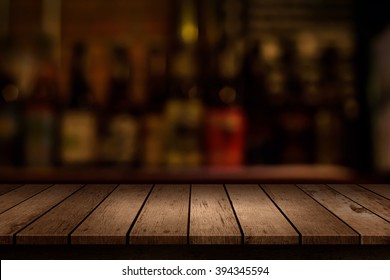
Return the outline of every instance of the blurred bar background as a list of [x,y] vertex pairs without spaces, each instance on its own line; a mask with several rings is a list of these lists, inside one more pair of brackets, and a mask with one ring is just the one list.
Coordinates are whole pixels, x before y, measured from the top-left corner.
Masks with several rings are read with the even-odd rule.
[[26,174],[41,174],[39,170],[89,170],[92,175],[100,166],[110,170],[171,170],[216,168],[227,174],[235,168],[250,170],[257,166],[328,167],[335,171],[346,170],[369,176],[390,171],[390,28],[390,5],[388,1],[336,0],[164,0],[157,1],[93,0],[0,0],[0,175],[18,180]]

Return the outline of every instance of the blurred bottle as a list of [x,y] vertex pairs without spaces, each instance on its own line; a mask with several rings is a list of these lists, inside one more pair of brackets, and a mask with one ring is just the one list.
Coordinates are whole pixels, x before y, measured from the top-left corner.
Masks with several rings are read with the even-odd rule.
[[104,122],[104,136],[102,148],[102,152],[103,162],[107,164],[124,164],[134,166],[138,164],[139,158],[139,122],[136,116],[136,108],[132,107],[130,100],[130,93],[132,77],[132,68],[127,49],[121,46],[117,46],[113,48],[111,58],[111,71],[108,92],[107,108]]
[[168,69],[167,52],[164,46],[158,45],[156,44],[151,47],[148,54],[147,63],[147,83],[146,87],[147,91],[147,100],[146,111],[143,120],[143,127],[142,138],[144,139],[143,144],[143,162],[146,168],[155,168],[162,164],[163,156],[163,144],[164,134],[163,109],[168,97]]
[[94,107],[94,97],[86,77],[87,49],[83,43],[76,43],[73,48],[70,73],[70,99],[67,108],[64,110],[61,121],[61,157],[62,163],[67,165],[80,164],[91,164],[96,162],[97,140],[97,120],[96,107]]
[[266,93],[266,99],[268,100],[269,104],[275,111],[279,111],[283,103],[285,102],[287,93],[286,84],[286,72],[284,71],[284,67],[282,57],[282,46],[280,40],[276,37],[270,36],[263,39],[260,47],[260,51],[261,59],[263,64],[264,82],[264,89]]
[[13,49],[10,40],[2,38],[0,42],[0,165],[4,166],[15,165],[20,165],[22,156],[21,153],[21,121],[20,114],[21,116],[20,99],[20,91],[15,80],[15,77],[12,70],[12,51]]
[[308,31],[302,31],[296,35],[297,57],[296,65],[297,73],[297,77],[300,83],[301,97],[301,108],[309,122],[306,133],[306,140],[305,145],[307,146],[308,158],[308,163],[331,164],[335,164],[337,160],[334,156],[334,152],[338,154],[338,150],[332,150],[331,143],[335,142],[328,137],[332,137],[331,129],[334,128],[334,132],[337,132],[339,128],[335,122],[333,113],[336,108],[331,108],[328,96],[335,88],[328,89],[328,81],[325,74],[324,64],[328,59],[321,56],[320,47],[322,45],[318,36]]
[[165,111],[165,126],[166,138],[165,140],[166,150],[165,160],[168,166],[197,166],[201,164],[203,160],[201,141],[201,135],[203,111],[203,106],[201,98],[201,88],[199,87],[198,48],[198,22],[196,1],[190,0],[184,0],[177,3],[178,11],[178,21],[176,25],[177,35],[175,39],[175,47],[170,59],[170,97],[166,104]]
[[371,52],[370,55],[370,81],[368,92],[371,103],[371,107],[373,132],[373,156],[375,171],[387,174],[388,176],[390,169],[390,87],[390,55],[389,51],[390,41],[390,32],[388,27],[375,34],[370,34],[371,39],[369,47]]
[[304,105],[314,111],[320,106],[320,99],[321,95],[320,90],[321,68],[320,59],[320,45],[321,43],[318,37],[312,33],[307,31],[303,31],[298,33],[296,37],[297,51],[297,61],[296,65],[297,71],[297,75],[299,79],[301,84],[302,93],[302,101]]
[[243,106],[247,115],[248,121],[246,137],[246,164],[271,164],[276,162],[277,158],[276,154],[277,150],[274,129],[275,125],[274,121],[275,117],[275,113],[274,109],[271,105],[265,83],[266,82],[267,68],[266,60],[264,59],[262,49],[263,43],[258,40],[251,41],[253,42],[248,42],[243,63],[244,93]]
[[241,67],[242,59],[240,51],[235,40],[230,40],[225,37],[221,43],[217,63],[217,79],[210,93],[211,97],[211,101],[207,102],[209,106],[206,117],[207,157],[208,163],[213,166],[238,166],[244,164],[244,158],[246,119],[244,110],[242,106],[243,88],[243,82],[241,74]]
[[281,101],[279,115],[278,117],[281,143],[280,142],[281,162],[289,164],[304,163],[312,163],[314,160],[314,151],[313,124],[310,112],[304,102],[302,81],[300,79],[297,70],[297,53],[295,40],[288,38],[284,38],[282,48],[282,59],[284,82],[284,97]]
[[35,54],[37,65],[35,75],[30,94],[26,101],[24,108],[25,128],[24,136],[25,146],[25,163],[30,166],[50,166],[57,162],[57,155],[56,150],[58,142],[56,137],[58,134],[57,129],[58,113],[58,95],[59,91],[57,78],[58,78],[57,66],[54,61],[52,55],[53,47],[53,43],[50,38],[45,35],[41,35],[37,40],[35,47]]
[[366,126],[365,123],[369,123],[369,117],[365,116],[363,101],[360,101],[357,91],[357,81],[356,74],[358,70],[356,53],[357,53],[351,34],[345,38],[346,44],[340,46],[340,62],[337,68],[340,85],[340,97],[342,105],[342,113],[343,131],[342,135],[343,139],[342,148],[342,164],[357,169],[365,169],[372,164],[369,159],[361,154],[361,150],[365,150],[364,155],[371,154],[368,148],[362,148],[369,146],[365,144],[365,138],[369,136],[364,133],[365,137],[362,138],[362,128]]
[[323,50],[320,58],[321,76],[320,84],[321,100],[321,106],[318,110],[315,116],[316,130],[316,147],[317,145],[316,160],[318,163],[329,164],[334,164],[341,163],[343,151],[342,150],[342,140],[344,135],[343,132],[341,97],[341,86],[339,78],[339,73],[337,70],[340,63],[340,55],[338,49],[334,46],[328,46]]
[[207,4],[209,9],[214,13],[215,20],[209,19],[208,28],[205,28],[205,33],[209,48],[208,63],[204,67],[203,73],[207,73],[206,85],[207,93],[204,98],[207,105],[207,111],[205,117],[206,134],[205,132],[206,156],[207,163],[212,166],[238,166],[245,163],[245,140],[246,118],[243,106],[244,79],[242,73],[244,45],[244,2],[235,0],[223,0],[213,4]]
[[[259,49],[260,62],[254,64],[251,68],[254,67],[253,74],[255,82],[250,82],[255,84],[256,90],[259,97],[260,95],[261,86],[264,90],[264,118],[265,128],[268,127],[261,136],[250,136],[260,133],[256,130],[248,136],[248,142],[253,137],[254,144],[249,145],[259,147],[255,153],[261,153],[264,158],[254,160],[261,161],[267,159],[267,163],[274,164],[279,164],[283,162],[282,155],[283,135],[283,131],[281,127],[279,117],[284,111],[284,107],[287,101],[288,91],[287,83],[288,75],[284,68],[283,55],[283,46],[279,37],[272,35],[265,35],[262,39]],[[259,142],[256,144],[256,140],[263,138],[268,134],[268,148],[263,152],[261,150],[264,142]],[[262,79],[259,75],[263,75]],[[250,155],[246,157],[250,159]],[[251,124],[250,129],[253,129]]]

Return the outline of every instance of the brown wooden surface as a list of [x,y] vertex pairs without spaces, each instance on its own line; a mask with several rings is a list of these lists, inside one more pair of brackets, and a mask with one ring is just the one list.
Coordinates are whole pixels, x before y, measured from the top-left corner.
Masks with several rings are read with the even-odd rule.
[[241,243],[241,233],[223,185],[192,185],[191,192],[190,224],[189,237],[189,244],[237,244]]
[[295,226],[302,236],[302,244],[355,244],[359,243],[359,235],[349,227],[316,202],[301,190],[293,185],[261,185],[275,203],[277,204],[287,217]]
[[374,213],[385,219],[390,222],[390,200],[383,197],[361,187],[360,186],[348,184],[349,185],[330,185],[332,188],[348,197],[354,201],[365,207]]
[[43,185],[35,184],[33,185],[25,185],[19,188],[17,188],[7,193],[0,196],[0,213],[1,213],[18,204],[25,200],[50,187],[52,185]]
[[258,185],[226,185],[227,190],[244,234],[244,244],[299,244],[299,235]]
[[120,185],[76,230],[71,234],[71,244],[126,244],[126,235],[137,214],[146,198],[151,188],[151,185]]
[[75,227],[111,192],[117,186],[113,185],[87,185],[74,194],[59,205],[50,211],[33,223],[24,229],[16,235],[16,243],[23,244],[68,244],[68,236]]
[[365,208],[327,186],[325,185],[299,185],[300,188],[340,218],[361,235],[361,244],[390,244],[390,223],[379,217]]
[[389,199],[390,199],[390,185],[386,184],[364,184],[363,187],[372,191]]
[[11,244],[13,241],[13,235],[27,225],[59,203],[81,187],[81,185],[55,185],[46,190],[5,212],[0,215],[0,244]]
[[19,184],[0,184],[0,196],[6,193],[19,187],[20,186],[22,185]]
[[390,244],[389,199],[385,198],[387,189],[383,186],[331,185],[247,185],[243,184],[191,185],[144,185],[35,185],[31,184],[12,189],[0,196],[0,206],[4,211],[0,216],[0,244],[123,244],[216,244],[295,244],[299,243],[304,244]]
[[130,237],[129,240],[130,244],[187,244],[188,218],[190,187],[189,185],[156,185],[153,190],[148,200],[142,210],[139,217],[130,233]]

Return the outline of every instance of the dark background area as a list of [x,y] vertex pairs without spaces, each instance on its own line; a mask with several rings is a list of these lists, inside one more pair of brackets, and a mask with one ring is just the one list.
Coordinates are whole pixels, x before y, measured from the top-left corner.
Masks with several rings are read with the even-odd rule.
[[130,180],[137,171],[139,181],[154,180],[165,181],[176,176],[175,172],[189,172],[176,180],[185,181],[204,173],[211,182],[233,173],[233,180],[276,179],[298,171],[291,178],[304,180],[307,172],[315,174],[308,179],[337,181],[374,180],[385,181],[390,167],[390,122],[387,118],[390,74],[381,64],[390,54],[389,34],[390,4],[386,1],[319,0],[237,1],[233,0],[207,1],[176,0],[150,1],[86,1],[2,0],[0,29],[1,35],[0,173],[4,181],[89,180]]

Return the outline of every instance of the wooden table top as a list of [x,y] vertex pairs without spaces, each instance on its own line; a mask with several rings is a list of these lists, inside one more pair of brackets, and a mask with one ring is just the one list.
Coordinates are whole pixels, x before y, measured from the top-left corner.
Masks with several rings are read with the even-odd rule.
[[390,185],[364,185],[342,184],[335,185],[249,184],[154,184],[133,185],[125,184],[22,184],[2,184],[0,188],[0,244],[180,244],[256,244],[260,245],[283,244],[390,244]]

